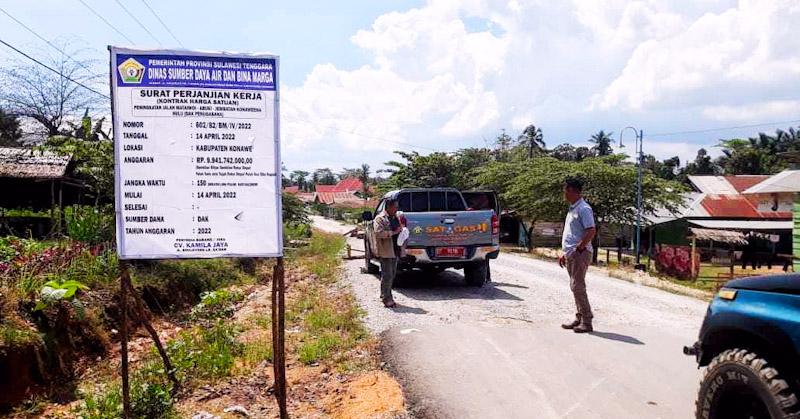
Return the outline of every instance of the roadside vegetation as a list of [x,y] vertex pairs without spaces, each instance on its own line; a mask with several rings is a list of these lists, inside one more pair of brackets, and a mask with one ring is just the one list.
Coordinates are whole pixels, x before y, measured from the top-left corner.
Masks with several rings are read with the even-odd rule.
[[361,320],[363,313],[349,293],[331,292],[331,287],[336,287],[338,272],[341,261],[341,252],[344,246],[344,238],[340,235],[316,232],[310,244],[294,253],[290,259],[302,269],[312,273],[312,281],[304,281],[295,285],[295,297],[288,302],[287,320],[290,324],[298,326],[304,331],[296,338],[298,360],[306,365],[322,362],[331,362],[342,371],[351,371],[360,368],[347,357],[347,352],[366,342],[368,338],[368,334]]
[[[30,362],[58,355],[65,366],[61,374],[49,374],[48,382],[70,383],[60,395],[40,390],[5,408],[16,417],[77,417],[89,419],[121,416],[121,386],[119,374],[117,297],[118,273],[114,249],[104,244],[92,245],[66,237],[47,241],[13,238],[2,241],[3,264],[2,284],[3,300],[0,321],[0,347],[5,353],[31,351]],[[161,335],[181,388],[177,391],[167,378],[162,362],[148,336],[131,334],[131,400],[135,417],[160,418],[186,417],[199,408],[192,400],[197,392],[255,377],[270,380],[272,352],[269,292],[270,263],[258,264],[254,269],[242,261],[227,259],[145,262],[132,266],[132,281],[155,317],[151,320]],[[289,252],[287,259],[287,353],[289,370],[309,368],[350,377],[379,369],[373,341],[361,321],[362,314],[349,291],[338,282],[344,238],[339,235],[314,232],[303,246]],[[344,403],[341,399],[328,399],[319,394],[312,408],[321,412]],[[271,394],[263,393],[256,404],[267,411],[275,407]],[[325,385],[342,385],[338,380]]]

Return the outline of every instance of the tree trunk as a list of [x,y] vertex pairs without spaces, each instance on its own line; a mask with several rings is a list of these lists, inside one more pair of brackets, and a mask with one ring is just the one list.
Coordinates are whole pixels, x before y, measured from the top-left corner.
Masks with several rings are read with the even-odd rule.
[[595,234],[592,240],[593,254],[593,264],[597,265],[600,243],[600,224],[595,222]]

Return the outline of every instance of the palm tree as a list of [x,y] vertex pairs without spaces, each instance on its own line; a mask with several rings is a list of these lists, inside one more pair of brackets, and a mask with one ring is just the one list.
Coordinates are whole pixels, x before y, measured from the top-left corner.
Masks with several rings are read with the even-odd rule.
[[362,185],[362,193],[365,200],[368,198],[369,189],[370,173],[370,166],[364,162],[357,171],[357,178],[361,181]]
[[526,145],[528,149],[528,158],[532,158],[535,149],[537,153],[541,152],[545,149],[545,145],[543,138],[542,130],[533,125],[528,125],[522,132],[518,138],[518,141],[522,144]]
[[597,156],[604,156],[611,155],[613,152],[611,147],[613,132],[609,132],[607,133],[602,130],[591,136],[590,142],[596,144],[592,149]]

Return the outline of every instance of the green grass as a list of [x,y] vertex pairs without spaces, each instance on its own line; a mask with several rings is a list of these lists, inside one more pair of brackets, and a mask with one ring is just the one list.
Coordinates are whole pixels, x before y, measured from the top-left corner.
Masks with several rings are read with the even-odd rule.
[[191,310],[190,317],[193,320],[212,320],[227,317],[233,314],[236,304],[243,300],[244,296],[241,292],[224,289],[205,292],[201,294],[201,301]]
[[224,320],[219,320],[210,328],[200,327],[181,332],[177,338],[170,341],[167,345],[167,352],[176,370],[179,381],[187,383],[206,381],[210,381],[231,375],[237,357],[243,353],[244,345],[235,339],[240,332],[239,327]]
[[338,364],[349,362],[340,355],[368,339],[368,334],[361,321],[364,313],[357,306],[351,296],[332,296],[325,292],[325,287],[336,281],[341,259],[340,253],[344,245],[344,239],[341,235],[321,233],[316,231],[308,246],[301,249],[293,255],[293,261],[304,267],[317,276],[317,280],[299,284],[299,297],[289,302],[287,309],[287,322],[301,326],[301,331],[297,348],[298,358],[302,363],[309,364],[328,361]]
[[242,361],[245,366],[251,368],[256,366],[265,361],[273,361],[273,353],[271,343],[271,341],[266,340],[245,343],[242,352]]
[[38,344],[42,343],[42,337],[38,332],[27,327],[9,323],[0,323],[0,346],[15,347],[21,347],[33,344]]
[[337,271],[341,263],[340,253],[344,247],[345,242],[345,238],[338,234],[329,234],[315,231],[308,245],[300,248],[291,254],[290,260],[307,269],[321,279],[329,282],[335,280]]
[[[244,356],[254,358],[264,356],[263,348],[253,345],[249,348],[245,345],[235,341],[240,329],[224,320],[218,320],[212,327],[197,327],[182,332],[174,339],[167,342],[166,349],[182,387],[193,388],[204,382],[212,382],[218,379],[232,375],[237,358]],[[164,419],[178,418],[174,405],[175,402],[170,395],[171,386],[166,379],[164,367],[154,348],[139,368],[131,374],[131,404],[134,417]],[[77,408],[76,413],[85,419],[115,418],[121,416],[121,391],[118,382],[114,381],[97,391],[82,392],[84,406]]]
[[218,259],[170,260],[144,263],[136,267],[134,274],[134,282],[138,285],[148,285],[168,288],[172,284],[178,284],[195,291],[198,295],[203,292],[216,290],[234,284],[252,283],[256,280],[251,276],[244,273],[239,267],[236,260],[227,258]]

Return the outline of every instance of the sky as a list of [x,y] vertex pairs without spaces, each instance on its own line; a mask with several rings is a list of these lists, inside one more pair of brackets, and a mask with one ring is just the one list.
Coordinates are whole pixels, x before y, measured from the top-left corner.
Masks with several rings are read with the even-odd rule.
[[[750,136],[800,124],[800,3],[796,0],[572,0],[509,0],[460,0],[394,1],[384,0],[199,2],[184,0],[82,0],[140,47],[181,47],[145,5],[149,4],[178,40],[188,49],[275,53],[280,55],[282,160],[289,170],[329,167],[335,171],[368,163],[375,171],[394,158],[393,150],[430,152],[491,145],[503,129],[514,138],[530,123],[542,129],[547,147],[565,143],[586,145],[591,135],[600,130],[613,131],[615,141],[624,127],[632,126],[644,132],[644,152],[664,159],[677,155],[685,164],[701,146],[717,156],[719,139]],[[108,45],[132,45],[77,0],[0,0],[0,7],[50,41],[69,41],[104,72]],[[33,54],[43,54],[48,46],[0,11],[0,38]],[[624,130],[625,153],[631,154],[634,146],[633,130]],[[0,65],[7,65],[15,54],[0,45]],[[126,14],[121,2],[153,36]]]

